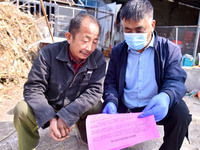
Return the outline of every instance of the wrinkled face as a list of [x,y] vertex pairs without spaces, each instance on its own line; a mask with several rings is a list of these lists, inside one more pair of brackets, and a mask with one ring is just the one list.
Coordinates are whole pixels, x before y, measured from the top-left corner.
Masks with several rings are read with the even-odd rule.
[[72,37],[74,36],[70,33],[68,31],[65,35],[70,45],[69,47],[72,55],[74,59],[75,59],[77,63],[88,58],[94,51],[96,48],[98,42],[99,32],[99,28],[97,24],[91,21],[87,18],[84,18],[81,25],[79,32],[76,33],[75,37]]
[[133,19],[127,20],[123,19],[123,31],[126,33],[148,33],[147,39],[148,43],[146,46],[148,45],[151,39],[152,34],[150,34],[154,31],[155,25],[155,20],[151,21],[153,20],[147,17],[146,17],[142,19],[137,22],[136,23]]

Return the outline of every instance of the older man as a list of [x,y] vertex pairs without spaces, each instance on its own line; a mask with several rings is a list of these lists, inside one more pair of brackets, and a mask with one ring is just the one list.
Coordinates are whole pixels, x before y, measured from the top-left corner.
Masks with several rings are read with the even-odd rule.
[[118,112],[142,112],[139,118],[145,117],[153,114],[158,125],[164,125],[164,142],[160,148],[162,150],[176,150],[180,149],[185,136],[188,136],[188,127],[191,121],[191,117],[188,108],[182,98],[186,91],[184,83],[186,79],[186,74],[181,65],[182,57],[180,47],[168,40],[158,36],[154,30],[155,26],[155,20],[153,20],[153,8],[151,4],[148,0],[131,0],[125,4],[120,13],[123,24],[124,35],[125,41],[118,44],[112,49],[109,65],[105,81],[104,98],[105,102],[105,106],[102,113],[114,114]]
[[67,41],[52,44],[45,47],[40,51],[37,57],[29,74],[28,79],[24,86],[24,96],[25,100],[17,104],[14,113],[14,124],[18,133],[19,149],[22,150],[27,150],[35,148],[37,146],[39,138],[38,128],[44,128],[49,126],[49,133],[52,138],[57,141],[62,141],[68,138],[71,130],[71,126],[77,123],[77,126],[80,131],[82,139],[86,142],[85,121],[86,116],[91,113],[98,113],[102,111],[100,100],[102,96],[103,90],[102,85],[104,80],[106,64],[104,57],[100,51],[96,48],[100,31],[100,26],[97,20],[93,17],[87,14],[83,14],[77,16],[70,21],[69,31],[65,34]]

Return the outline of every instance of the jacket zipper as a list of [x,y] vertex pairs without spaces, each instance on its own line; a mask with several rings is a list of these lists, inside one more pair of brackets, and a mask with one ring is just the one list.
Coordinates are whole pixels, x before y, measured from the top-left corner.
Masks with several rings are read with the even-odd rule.
[[73,85],[76,78],[79,74],[83,72],[82,70],[81,72],[79,72],[76,74],[75,75],[71,83],[70,84],[69,88],[73,86],[71,85]]

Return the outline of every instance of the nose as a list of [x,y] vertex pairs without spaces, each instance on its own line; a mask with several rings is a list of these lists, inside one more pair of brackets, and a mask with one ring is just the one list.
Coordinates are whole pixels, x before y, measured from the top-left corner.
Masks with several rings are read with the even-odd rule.
[[86,46],[86,50],[88,51],[92,51],[92,42],[89,42]]

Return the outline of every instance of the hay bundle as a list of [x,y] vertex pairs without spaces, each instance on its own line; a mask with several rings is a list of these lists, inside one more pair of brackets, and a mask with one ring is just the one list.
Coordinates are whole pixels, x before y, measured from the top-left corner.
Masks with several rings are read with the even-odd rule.
[[8,81],[12,79],[17,79],[22,78],[20,77],[26,78],[29,71],[31,67],[32,63],[37,51],[37,47],[33,47],[28,50],[28,48],[31,44],[35,43],[40,40],[41,40],[41,37],[38,29],[36,24],[37,20],[33,18],[33,16],[20,11],[19,8],[11,3],[0,3],[0,58],[0,83],[4,82],[4,80]]

